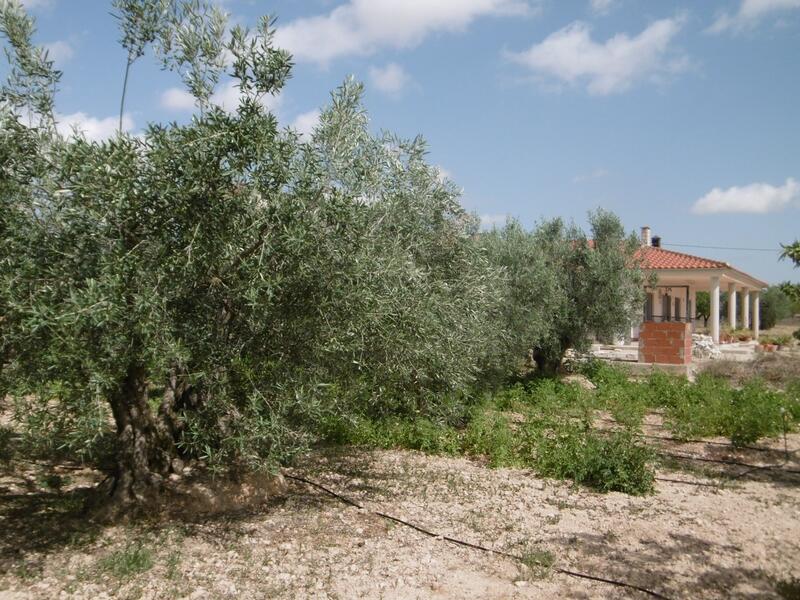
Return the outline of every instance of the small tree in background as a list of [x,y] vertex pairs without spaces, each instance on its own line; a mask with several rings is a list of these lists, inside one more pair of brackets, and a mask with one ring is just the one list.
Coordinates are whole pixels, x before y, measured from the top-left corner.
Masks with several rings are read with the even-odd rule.
[[560,219],[540,223],[531,233],[524,232],[516,221],[509,222],[504,229],[487,233],[483,243],[493,264],[506,272],[505,299],[498,317],[509,355],[521,357],[529,348],[540,373],[554,373],[560,365],[565,353],[569,348],[585,352],[593,338],[612,339],[629,331],[633,319],[640,313],[643,296],[644,277],[636,259],[639,242],[635,235],[626,236],[619,219],[611,213],[600,210],[589,215],[592,244],[578,227],[565,225]]
[[781,320],[791,316],[791,309],[792,303],[790,298],[781,290],[780,286],[770,286],[761,294],[760,305],[760,324],[763,329],[771,329]]
[[704,322],[704,327],[707,327],[711,312],[710,296],[709,292],[701,291],[697,291],[695,300],[696,304],[695,310],[697,315],[703,318]]

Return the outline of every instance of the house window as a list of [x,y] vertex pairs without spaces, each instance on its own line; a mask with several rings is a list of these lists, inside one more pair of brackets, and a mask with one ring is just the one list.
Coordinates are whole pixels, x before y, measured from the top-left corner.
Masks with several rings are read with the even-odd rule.
[[674,300],[674,314],[675,320],[681,320],[681,299],[677,297]]
[[662,321],[671,321],[671,307],[670,296],[666,295],[662,295]]

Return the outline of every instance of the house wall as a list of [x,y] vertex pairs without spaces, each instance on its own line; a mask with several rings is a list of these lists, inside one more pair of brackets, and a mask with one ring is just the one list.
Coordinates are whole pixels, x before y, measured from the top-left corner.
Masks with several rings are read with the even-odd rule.
[[645,321],[640,325],[639,338],[639,362],[669,364],[680,364],[687,365],[691,363],[692,350],[691,323],[674,321],[666,322]]

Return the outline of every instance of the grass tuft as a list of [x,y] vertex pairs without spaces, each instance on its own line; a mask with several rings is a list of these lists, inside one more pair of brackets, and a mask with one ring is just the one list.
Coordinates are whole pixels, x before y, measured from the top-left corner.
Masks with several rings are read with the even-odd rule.
[[99,561],[99,568],[119,579],[125,579],[150,570],[154,565],[154,559],[152,551],[140,543],[133,543],[128,545],[124,548],[113,552]]
[[521,557],[523,565],[527,568],[529,577],[533,579],[541,579],[547,576],[555,562],[555,556],[549,551],[536,549],[524,552]]

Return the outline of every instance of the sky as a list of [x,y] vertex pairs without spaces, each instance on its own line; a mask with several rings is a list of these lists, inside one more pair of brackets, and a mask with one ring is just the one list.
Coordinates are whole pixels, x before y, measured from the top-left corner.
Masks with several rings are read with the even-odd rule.
[[[283,124],[308,133],[333,90],[350,74],[365,83],[365,103],[375,131],[388,130],[407,138],[420,134],[429,142],[429,159],[463,190],[462,204],[490,227],[514,216],[526,225],[557,216],[585,227],[587,212],[601,207],[617,213],[629,231],[648,224],[666,248],[725,261],[765,281],[800,280],[800,270],[778,260],[779,245],[800,238],[800,0],[417,0],[224,0],[221,5],[235,23],[253,26],[263,13],[277,16],[277,44],[292,52],[296,66],[285,90],[269,104]],[[106,0],[23,0],[38,24],[36,42],[47,46],[63,76],[56,106],[62,128],[78,127],[95,140],[112,135],[116,127],[126,54],[117,43],[120,32]],[[124,127],[135,134],[149,122],[186,121],[194,110],[176,74],[162,71],[153,56],[146,56],[132,67]],[[237,89],[223,84],[215,99],[224,106],[235,106]]]

